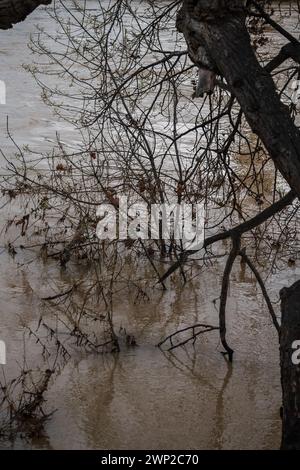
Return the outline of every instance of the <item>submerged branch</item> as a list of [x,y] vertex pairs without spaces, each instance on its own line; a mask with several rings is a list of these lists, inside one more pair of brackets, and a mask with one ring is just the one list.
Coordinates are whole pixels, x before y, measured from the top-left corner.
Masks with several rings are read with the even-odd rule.
[[278,333],[279,335],[280,333],[280,326],[277,319],[274,309],[268,294],[263,281],[258,271],[255,266],[249,258],[246,253],[246,252],[245,248],[239,252],[239,254],[244,261],[249,267],[255,276],[261,288],[262,293],[265,299],[267,305],[274,325]]
[[[188,343],[188,342],[193,341],[193,345],[194,344],[198,336],[205,333],[215,330],[219,330],[219,327],[214,326],[206,324],[195,324],[195,325],[181,329],[175,332],[168,336],[157,345],[160,349],[166,342],[170,341],[170,347],[166,351],[170,351],[181,346],[183,346]],[[179,335],[187,331],[191,331],[191,336],[175,344],[173,343],[173,339],[177,337]],[[195,331],[199,328],[201,328],[200,331]]]

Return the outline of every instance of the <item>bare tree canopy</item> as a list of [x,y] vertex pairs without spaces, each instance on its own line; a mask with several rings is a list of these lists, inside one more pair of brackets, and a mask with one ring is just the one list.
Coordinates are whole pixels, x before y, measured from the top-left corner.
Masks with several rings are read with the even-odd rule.
[[[7,171],[1,182],[2,195],[10,201],[21,201],[23,213],[7,221],[7,230],[20,230],[23,252],[34,247],[42,259],[55,261],[60,270],[68,270],[74,261],[86,263],[86,275],[73,278],[69,285],[42,298],[43,302],[55,302],[54,317],[41,317],[33,336],[43,326],[64,357],[70,355],[61,342],[55,322],[63,324],[78,346],[94,352],[122,351],[122,338],[115,322],[115,299],[130,291],[135,299],[149,300],[154,291],[165,292],[176,276],[181,288],[198,277],[203,279],[209,266],[220,264],[219,297],[212,300],[217,313],[215,318],[180,327],[159,342],[161,348],[169,351],[194,343],[205,334],[219,335],[223,355],[231,364],[234,354],[234,341],[228,334],[230,282],[237,264],[243,272],[247,269],[259,287],[270,323],[281,341],[282,382],[284,394],[284,447],[300,447],[300,438],[291,441],[290,429],[299,431],[299,403],[293,399],[300,396],[300,367],[292,368],[290,342],[299,334],[299,284],[282,298],[283,323],[279,319],[278,308],[269,291],[269,277],[295,264],[299,257],[300,164],[299,97],[294,96],[300,85],[300,44],[293,24],[292,33],[285,25],[279,1],[275,12],[269,0],[223,0],[143,1],[119,0],[96,3],[97,7],[89,9],[86,2],[54,0],[47,13],[55,24],[55,33],[39,26],[29,45],[35,59],[26,67],[40,86],[43,100],[59,118],[73,128],[77,138],[69,141],[58,133],[50,153],[35,152],[17,145],[7,124],[8,136],[16,149],[16,156],[6,155]],[[156,238],[151,236],[149,219],[142,219],[141,214],[168,203],[172,205],[203,205],[202,223],[205,236],[201,245],[186,242],[175,234],[175,209],[170,210],[170,230],[165,237],[158,228]],[[5,29],[22,20],[39,5],[51,4],[50,0],[21,2],[0,0],[0,28]],[[111,208],[120,229],[121,205],[123,195],[127,197],[128,223],[125,236],[99,237],[98,225],[107,233],[111,222],[106,218],[108,210],[99,211],[99,206]],[[295,24],[300,20],[299,3],[291,4],[287,16],[296,15]],[[14,241],[8,244],[9,253],[13,258],[20,248]],[[126,334],[127,345],[135,345],[135,338]],[[90,321],[98,322],[99,329],[90,330]],[[279,41],[272,45],[272,33]],[[65,302],[70,303],[66,316]]]

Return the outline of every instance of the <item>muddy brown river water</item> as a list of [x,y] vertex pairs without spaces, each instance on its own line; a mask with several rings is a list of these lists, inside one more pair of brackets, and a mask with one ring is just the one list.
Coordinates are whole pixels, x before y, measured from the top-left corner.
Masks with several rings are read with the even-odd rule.
[[[126,294],[115,302],[115,323],[133,333],[139,346],[130,349],[123,344],[119,355],[108,354],[102,355],[78,353],[65,365],[47,392],[47,406],[57,410],[45,427],[45,437],[29,442],[19,439],[14,444],[14,448],[89,449],[275,449],[279,447],[281,427],[279,412],[281,401],[278,340],[260,291],[252,276],[237,263],[232,277],[228,307],[228,338],[235,351],[234,363],[229,366],[222,356],[217,333],[211,332],[192,346],[165,354],[155,346],[161,339],[179,328],[198,322],[217,323],[217,313],[213,300],[219,295],[223,258],[216,261],[183,289],[180,284],[170,282],[168,290],[163,294],[159,288],[152,289],[150,301],[133,302]],[[12,31],[0,33],[0,79],[7,83],[7,105],[0,105],[0,146],[8,154],[12,149],[5,132],[6,115],[17,140],[39,150],[50,149],[58,129],[65,141],[77,139],[71,127],[57,121],[40,99],[38,87],[20,65],[25,62],[30,63],[31,57],[26,45],[35,23],[51,27],[42,8]],[[13,377],[23,360],[24,350],[24,323],[34,327],[39,316],[42,296],[49,294],[49,279],[53,279],[61,285],[69,285],[73,272],[61,272],[55,262],[44,263],[29,254],[19,254],[13,259],[4,248],[6,237],[2,234],[0,262],[0,338],[7,344],[7,364],[2,367],[7,377]],[[280,288],[299,279],[300,268],[296,265],[268,279],[267,285],[272,301],[278,301]],[[33,343],[26,343],[26,353],[29,363],[38,367],[42,362],[40,349]],[[0,442],[0,448],[11,447],[10,443]],[[2,223],[7,218],[5,207],[2,211]],[[275,309],[279,316],[279,302]]]

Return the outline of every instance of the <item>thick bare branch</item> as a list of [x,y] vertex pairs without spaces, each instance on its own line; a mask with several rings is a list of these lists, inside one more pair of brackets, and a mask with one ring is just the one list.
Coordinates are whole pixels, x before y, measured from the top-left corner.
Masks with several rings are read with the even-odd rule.
[[[295,200],[296,196],[294,191],[290,191],[282,198],[261,212],[251,219],[239,225],[232,229],[218,233],[211,237],[206,238],[204,242],[204,246],[205,248],[209,246],[218,241],[226,239],[238,235],[240,236],[244,233],[252,230],[270,218],[277,213],[281,211],[286,207],[290,205]],[[193,250],[183,252],[178,260],[168,269],[166,273],[161,277],[160,282],[163,282],[172,274],[183,264],[184,264],[191,255],[196,253],[198,250]]]
[[210,3],[203,0],[192,2],[186,0],[184,4],[185,26],[185,34],[188,44],[192,40],[195,49],[197,41],[199,48],[204,48],[218,71],[226,80],[238,100],[247,120],[253,131],[259,136],[278,169],[291,187],[300,197],[300,134],[291,117],[288,108],[281,102],[270,74],[260,65],[251,45],[250,39],[245,22],[246,16],[242,8],[242,2],[212,2],[213,8]]

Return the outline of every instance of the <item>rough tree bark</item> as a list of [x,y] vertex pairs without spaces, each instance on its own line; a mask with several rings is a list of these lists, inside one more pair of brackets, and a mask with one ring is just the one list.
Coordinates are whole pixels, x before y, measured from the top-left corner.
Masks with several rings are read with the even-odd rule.
[[[220,75],[224,77],[238,101],[253,132],[259,136],[278,169],[290,186],[300,198],[300,134],[293,122],[288,109],[280,100],[270,73],[260,65],[251,46],[250,37],[245,24],[246,15],[243,0],[184,0],[182,9],[180,13],[180,25],[179,30],[184,33],[190,52],[191,57],[195,56],[195,49],[205,47],[207,53]],[[298,50],[300,46],[295,39],[294,47]]]
[[40,5],[46,5],[50,4],[52,0],[0,0],[0,29],[7,29],[11,28],[15,24],[22,21]]
[[283,396],[283,406],[282,423],[283,427],[281,448],[284,450],[300,450],[300,365],[293,364],[292,359],[293,352],[292,345],[295,340],[300,340],[300,281],[298,281],[289,288],[282,289],[280,293],[281,299],[282,320],[280,340],[281,381]]

